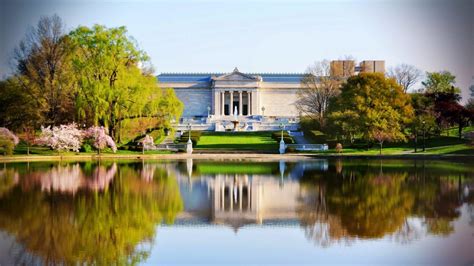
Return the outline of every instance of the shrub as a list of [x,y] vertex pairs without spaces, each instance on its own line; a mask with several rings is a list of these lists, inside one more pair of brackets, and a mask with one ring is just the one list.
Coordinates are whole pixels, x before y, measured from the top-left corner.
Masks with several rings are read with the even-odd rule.
[[[287,133],[289,132],[284,131],[283,134],[283,139],[286,144],[293,144],[294,142],[293,138]],[[281,138],[281,131],[276,131],[278,132],[272,132],[272,139],[278,142],[280,142]]]
[[312,131],[310,132],[311,136],[311,139],[316,143],[323,144],[321,143],[326,143],[328,138],[327,139],[327,135],[320,131]]
[[[191,139],[193,147],[195,147],[199,141],[202,133],[201,131],[191,131]],[[185,132],[184,132],[178,140],[179,143],[187,143],[187,142],[189,138],[189,131]]]
[[19,142],[19,138],[9,130],[8,129],[4,127],[0,127],[0,147],[3,148],[5,156],[6,155],[12,155],[13,153],[14,148]]
[[92,152],[92,147],[90,143],[86,142],[87,143],[84,143],[81,147],[79,151],[82,152]]
[[11,155],[13,154],[14,146],[14,142],[8,139],[0,138],[0,148],[2,148],[4,153],[4,155]]

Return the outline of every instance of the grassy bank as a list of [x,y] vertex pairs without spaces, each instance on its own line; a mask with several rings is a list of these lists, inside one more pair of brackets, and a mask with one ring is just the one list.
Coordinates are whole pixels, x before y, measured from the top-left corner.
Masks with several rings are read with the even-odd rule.
[[[417,155],[421,156],[428,155],[470,155],[474,156],[474,147],[465,143],[455,144],[444,146],[431,146],[426,148],[425,153],[420,146],[415,154],[414,149],[415,148],[406,146],[392,147],[383,148],[382,155],[405,155],[410,156]],[[362,155],[377,156],[381,153],[378,147],[373,147],[369,149],[365,149],[349,148],[343,149],[342,155]],[[318,154],[337,154],[336,149],[329,149],[328,151],[320,152],[312,152]]]
[[[98,155],[97,151],[89,152],[59,152],[49,149],[51,148],[40,146],[32,146],[29,150],[30,156],[91,156]],[[111,156],[115,155],[119,156],[124,155],[142,155],[141,151],[122,150],[118,150],[114,154],[110,149],[106,149],[100,154],[106,156]],[[14,153],[11,157],[19,156],[23,156],[27,155],[27,151],[28,149],[26,145],[21,143],[15,147]],[[149,154],[151,155],[156,154],[169,154],[172,152],[166,151],[145,151],[144,155],[145,154]]]

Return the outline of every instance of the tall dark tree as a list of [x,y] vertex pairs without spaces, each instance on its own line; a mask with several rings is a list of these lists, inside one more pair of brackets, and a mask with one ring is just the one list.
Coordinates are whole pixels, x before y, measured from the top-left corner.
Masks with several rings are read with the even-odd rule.
[[15,50],[15,59],[17,66],[18,79],[24,91],[30,95],[32,100],[31,104],[43,114],[39,122],[50,124],[58,124],[67,121],[73,120],[73,114],[74,80],[71,75],[71,66],[69,58],[70,54],[70,48],[67,36],[65,35],[64,24],[59,16],[55,15],[49,17],[42,17],[39,21],[36,27],[31,28],[26,36]]
[[21,131],[26,127],[30,128],[31,127],[39,126],[38,121],[40,121],[42,117],[42,113],[32,104],[36,99],[25,91],[22,87],[17,77],[12,77],[8,79],[0,82],[0,126],[8,128],[15,131]]

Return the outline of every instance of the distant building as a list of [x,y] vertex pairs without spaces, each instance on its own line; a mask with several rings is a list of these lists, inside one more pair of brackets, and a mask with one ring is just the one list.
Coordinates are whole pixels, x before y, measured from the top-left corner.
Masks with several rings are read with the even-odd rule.
[[[204,73],[200,74],[174,73],[163,73],[158,76],[158,82],[162,88],[173,88],[177,96],[184,104],[184,112],[178,127],[182,129],[188,124],[192,124],[195,130],[211,130],[220,131],[231,130],[235,126],[231,121],[239,120],[238,130],[254,131],[261,130],[273,130],[278,129],[281,123],[285,123],[288,129],[297,129],[299,114],[296,106],[298,89],[302,89],[301,81],[305,74],[301,73],[286,74],[282,73],[242,73],[236,68],[230,73]],[[348,77],[360,72],[385,72],[384,61],[362,61],[358,67],[353,60],[338,60],[331,62],[331,75],[337,77]]]

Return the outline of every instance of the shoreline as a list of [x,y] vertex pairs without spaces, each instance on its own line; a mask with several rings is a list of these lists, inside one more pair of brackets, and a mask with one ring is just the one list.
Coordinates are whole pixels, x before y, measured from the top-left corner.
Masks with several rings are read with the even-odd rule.
[[30,155],[0,156],[0,162],[4,163],[11,162],[28,162],[51,161],[78,161],[101,160],[180,160],[191,159],[214,160],[266,160],[270,161],[277,160],[295,161],[317,159],[407,159],[418,160],[422,159],[435,160],[455,160],[460,159],[467,160],[474,160],[474,155],[466,154],[467,155],[453,154],[399,154],[377,155],[338,154],[324,154],[302,153],[288,153],[284,154],[268,153],[250,153],[198,153],[188,154],[184,153],[166,154],[144,154],[117,155],[113,154],[97,155]]

